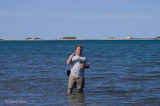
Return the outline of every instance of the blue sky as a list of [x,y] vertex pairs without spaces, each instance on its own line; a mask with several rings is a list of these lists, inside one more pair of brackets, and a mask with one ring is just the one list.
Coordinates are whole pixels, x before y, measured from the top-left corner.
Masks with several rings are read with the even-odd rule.
[[80,39],[102,39],[110,37],[122,38],[125,37],[130,36],[138,38],[151,38],[155,37],[160,36],[160,0],[0,0],[0,38],[5,39],[11,38],[20,39],[24,39],[27,37],[31,37],[33,38],[38,37],[42,39],[57,39],[68,36],[72,36],[76,37]]

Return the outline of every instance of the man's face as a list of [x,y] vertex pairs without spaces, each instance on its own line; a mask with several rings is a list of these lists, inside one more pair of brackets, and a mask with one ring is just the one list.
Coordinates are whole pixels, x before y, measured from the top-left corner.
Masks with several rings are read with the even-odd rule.
[[82,51],[81,47],[77,47],[76,52],[77,55],[81,55]]

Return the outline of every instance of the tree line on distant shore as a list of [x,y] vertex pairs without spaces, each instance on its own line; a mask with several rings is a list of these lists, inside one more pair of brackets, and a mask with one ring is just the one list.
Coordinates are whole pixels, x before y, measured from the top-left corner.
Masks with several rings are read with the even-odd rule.
[[[28,37],[24,40],[39,40],[41,39],[37,37],[35,38]],[[0,39],[1,40],[17,40],[15,39]]]
[[62,39],[78,39],[75,37],[62,37],[64,38],[59,38]]
[[[74,37],[64,37],[59,39],[65,40],[66,38],[66,40],[73,39],[73,40],[78,38]],[[42,40],[38,37],[34,38],[28,37],[24,40]],[[154,38],[152,38],[156,40],[160,39],[160,36]],[[0,39],[1,40],[17,40],[15,39]]]
[[[27,37],[26,40],[41,40],[41,39],[37,37],[35,38]],[[78,39],[75,37],[62,37],[64,38],[59,38],[62,39]]]
[[[38,37],[34,38],[28,37],[24,39],[27,40],[40,40],[42,39]],[[64,38],[59,38],[62,39],[78,39],[75,37],[62,37]],[[1,40],[17,40],[15,39],[0,39]]]
[[[37,37],[35,38],[27,37],[26,40],[34,40],[32,39],[36,40],[40,40],[41,39]],[[62,39],[78,39],[75,37],[62,37],[64,38],[59,38]]]
[[159,36],[154,39],[160,39],[160,36]]
[[39,40],[41,39],[37,37],[35,38],[27,37],[26,40]]

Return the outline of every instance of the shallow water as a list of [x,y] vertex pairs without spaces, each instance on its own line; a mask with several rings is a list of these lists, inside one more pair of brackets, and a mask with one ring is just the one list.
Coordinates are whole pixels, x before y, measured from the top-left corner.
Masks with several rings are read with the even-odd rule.
[[[160,40],[153,40],[137,41],[133,40],[113,41],[83,40],[81,41],[1,41],[0,44],[0,84],[0,104],[5,105],[11,104],[36,105],[88,105],[155,105],[160,105],[160,52]],[[74,52],[76,44],[82,44],[84,48],[83,49],[83,53],[87,56],[90,63],[90,69],[86,70],[85,77],[86,75],[86,84],[84,90],[84,94],[82,95],[77,94],[76,88],[73,95],[67,95],[67,86],[68,82],[67,71],[70,67],[66,65],[67,58]]]

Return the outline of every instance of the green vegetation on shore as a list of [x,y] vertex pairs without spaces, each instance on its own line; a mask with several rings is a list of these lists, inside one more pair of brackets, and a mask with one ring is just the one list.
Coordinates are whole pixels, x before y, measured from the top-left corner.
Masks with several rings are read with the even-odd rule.
[[39,40],[41,39],[37,37],[35,38],[33,39],[35,40]]
[[154,39],[160,39],[160,36],[159,36]]
[[78,39],[75,37],[62,37],[64,38],[60,38],[63,39]]
[[37,37],[35,38],[27,37],[26,40],[39,40],[41,39]]
[[[130,37],[119,38],[111,37],[104,39],[93,39],[96,40],[160,40],[160,36],[158,36],[154,38],[134,38],[130,36]],[[77,37],[62,37],[64,38],[56,39],[46,39],[49,40],[82,40],[80,39],[75,38]],[[44,40],[38,37],[34,38],[28,37],[23,40],[36,40],[34,41],[39,40]],[[12,38],[8,39],[6,39],[0,38],[0,41],[15,41],[16,40],[17,42],[17,39]],[[82,39],[84,40],[92,40],[90,39]]]
[[33,38],[27,37],[26,40],[31,40]]

